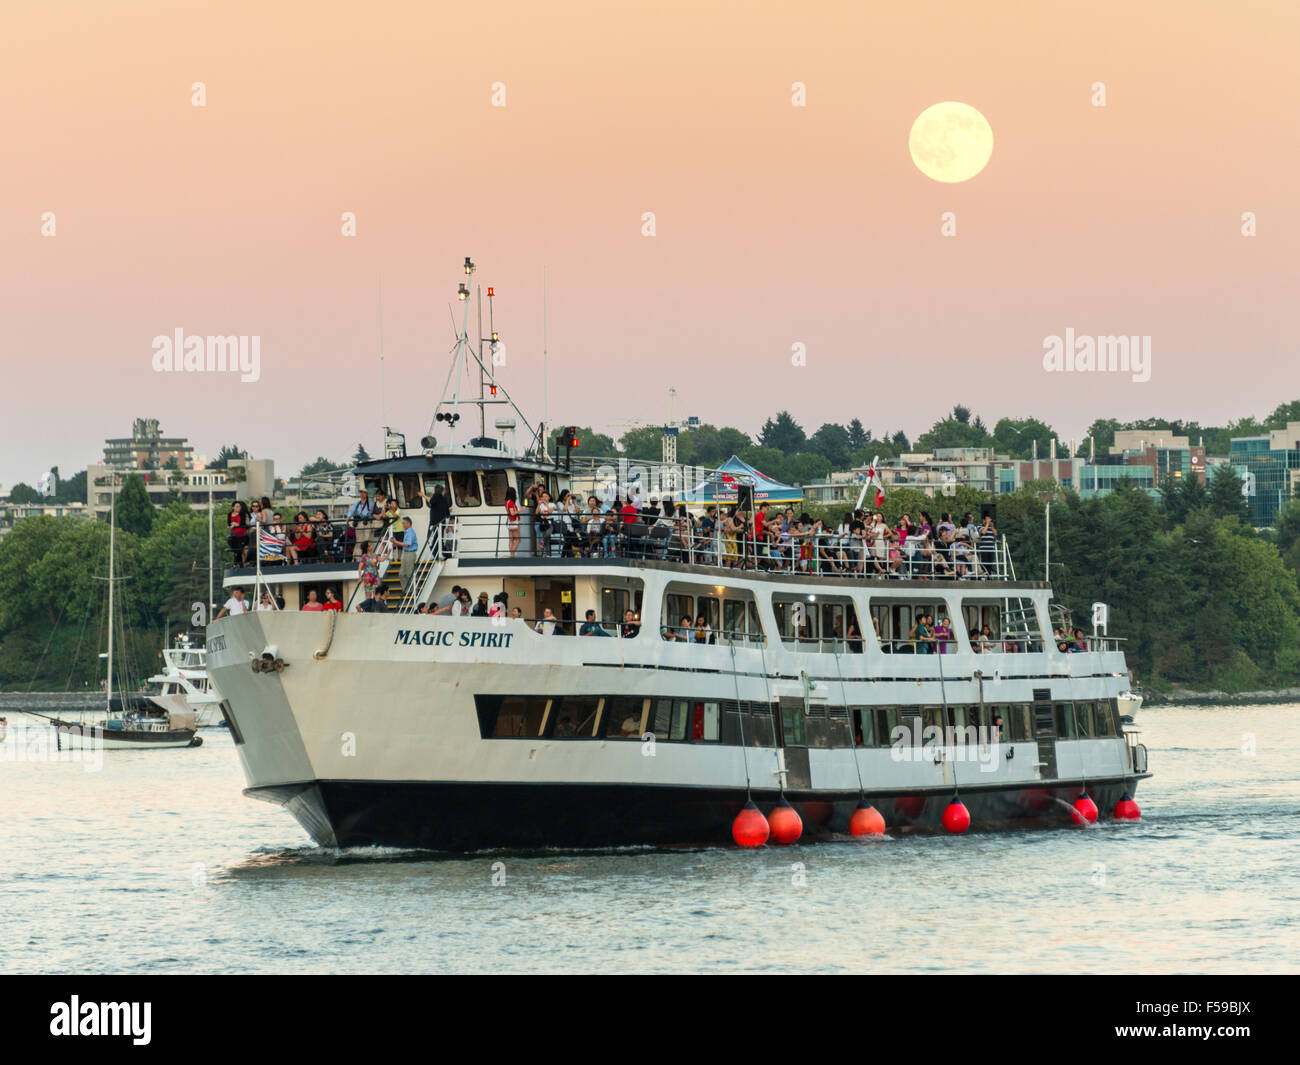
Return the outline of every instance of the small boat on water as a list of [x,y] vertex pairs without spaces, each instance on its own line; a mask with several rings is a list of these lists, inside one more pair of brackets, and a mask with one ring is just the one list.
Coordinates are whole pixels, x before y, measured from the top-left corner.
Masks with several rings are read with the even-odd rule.
[[[57,747],[78,750],[151,748],[199,746],[202,741],[197,738],[195,713],[186,706],[169,706],[160,702],[158,697],[127,692],[125,683],[115,699],[114,692],[115,634],[117,630],[115,586],[122,578],[117,575],[115,545],[116,536],[115,513],[116,491],[110,513],[107,631],[105,703],[103,711],[85,711],[74,721],[56,717],[51,720],[58,733]],[[127,679],[120,672],[119,683]]]
[[1144,701],[1143,690],[1130,671],[1128,690],[1120,692],[1117,696],[1117,704],[1122,721],[1127,724],[1132,724]]
[[182,634],[172,646],[163,648],[164,670],[148,679],[148,683],[159,685],[158,691],[149,696],[153,703],[170,711],[193,712],[197,728],[220,726],[224,724],[220,708],[220,697],[206,671],[205,658],[206,650],[187,634]]

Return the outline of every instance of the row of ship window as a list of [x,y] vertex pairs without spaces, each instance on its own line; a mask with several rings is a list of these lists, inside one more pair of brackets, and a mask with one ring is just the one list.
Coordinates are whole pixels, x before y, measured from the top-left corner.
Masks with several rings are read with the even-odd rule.
[[978,737],[978,742],[1000,739],[1011,741],[1045,738],[1074,739],[1117,737],[1121,731],[1115,700],[929,707],[855,707],[811,705],[806,713],[800,703],[767,704],[730,700],[702,700],[633,696],[475,695],[482,738],[619,739],[638,741],[648,733],[658,741],[771,747],[776,745],[820,747],[887,747],[895,744],[901,728],[918,743],[927,742],[937,728],[945,737],[955,728],[959,742]]

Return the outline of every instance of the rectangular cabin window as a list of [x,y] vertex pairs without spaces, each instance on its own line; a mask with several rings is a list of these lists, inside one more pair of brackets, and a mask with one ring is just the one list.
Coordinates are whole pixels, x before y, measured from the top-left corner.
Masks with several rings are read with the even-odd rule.
[[423,483],[419,474],[402,474],[394,476],[395,493],[400,509],[417,508],[423,505],[423,501],[417,497]]
[[746,617],[746,605],[744,601],[728,598],[723,601],[723,630],[728,637],[734,639],[738,637],[743,638],[747,632]]
[[623,622],[625,612],[630,608],[627,588],[602,587],[601,594],[601,622],[607,624],[614,624]]
[[1110,700],[1096,702],[1095,707],[1097,730],[1097,737],[1113,737],[1117,735],[1115,716],[1116,712]]
[[991,718],[1000,714],[1003,719],[1004,737],[1010,741],[1021,741],[1035,738],[1031,721],[1031,707],[1027,704],[1014,704],[1003,706],[995,706],[991,708]]
[[454,504],[460,508],[466,508],[477,507],[481,505],[478,476],[476,470],[451,473]]
[[677,636],[681,635],[682,618],[687,617],[692,627],[694,623],[694,601],[692,595],[668,594],[665,598],[665,613],[663,619],[663,625],[666,631],[670,632]]
[[685,700],[663,699],[654,699],[653,704],[653,717],[650,729],[658,740],[682,740],[686,738],[689,708],[690,704]]
[[798,643],[798,649],[804,651],[817,650],[816,646],[809,644],[817,639],[821,631],[820,620],[821,614],[816,604],[808,601],[807,597],[784,596],[773,596],[772,606],[778,625],[778,630],[785,641]]
[[552,700],[543,696],[499,696],[481,695],[475,697],[480,723],[481,733],[484,737],[503,738],[539,737],[547,717],[546,711]]
[[820,630],[822,639],[829,642],[827,649],[830,649],[829,641],[843,641],[845,632],[844,623],[844,605],[837,603],[824,603],[821,609],[821,626]]
[[553,700],[551,712],[551,736],[558,739],[577,738],[584,738],[592,735],[600,702],[600,698],[583,696],[565,696]]
[[[423,481],[423,490],[426,495],[432,498],[437,487],[441,486],[446,494],[448,487],[448,479],[446,474],[424,474],[422,479]],[[453,497],[448,496],[448,501]]]
[[803,707],[793,700],[782,699],[779,706],[782,734],[782,741],[784,746],[805,746],[804,721],[804,714]]
[[717,597],[699,596],[696,605],[697,617],[703,613],[707,626],[715,633],[719,626],[720,606],[720,601]]
[[509,486],[507,472],[503,470],[494,470],[482,472],[483,496],[483,501],[486,505],[496,507],[503,507],[505,503],[506,491]]
[[644,706],[647,701],[642,697],[616,696],[606,699],[603,717],[603,732],[606,738],[619,739],[639,740],[642,734],[641,724]]
[[1075,721],[1074,708],[1072,703],[1055,703],[1052,708],[1056,736],[1060,739],[1071,739],[1077,736]]
[[886,708],[876,708],[874,712],[876,722],[874,746],[887,747],[891,745],[894,739],[893,734],[898,722],[898,714],[896,708],[890,707]]
[[1093,705],[1091,702],[1075,702],[1074,707],[1076,733],[1079,738],[1094,738],[1095,733]]

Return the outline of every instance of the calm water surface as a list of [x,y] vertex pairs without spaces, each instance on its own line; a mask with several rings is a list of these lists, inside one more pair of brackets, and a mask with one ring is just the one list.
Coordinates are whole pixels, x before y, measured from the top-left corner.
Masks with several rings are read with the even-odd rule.
[[[1138,825],[826,843],[782,849],[488,855],[454,859],[383,850],[321,851],[280,809],[242,796],[243,776],[228,733],[209,729],[200,750],[105,753],[100,773],[74,763],[0,762],[0,972],[126,972],[141,973],[783,971],[1179,972],[1300,971],[1300,706],[1144,710],[1139,717],[1155,775],[1137,794],[1145,819]],[[10,714],[10,745],[43,724]],[[504,884],[492,884],[497,862],[504,865]]]

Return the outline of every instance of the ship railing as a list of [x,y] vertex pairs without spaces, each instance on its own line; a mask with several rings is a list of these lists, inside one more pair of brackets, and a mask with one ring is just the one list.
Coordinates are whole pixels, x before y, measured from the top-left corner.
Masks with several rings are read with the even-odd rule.
[[[415,554],[408,559],[405,552],[402,561],[402,597],[398,609],[398,613],[416,613],[421,604],[429,602],[442,569],[440,563],[444,557],[444,531],[448,523],[443,523],[433,528]],[[412,586],[424,563],[432,563],[426,567],[418,587],[412,593]]]
[[[498,616],[471,614],[460,616],[460,620],[483,623],[493,628],[509,631],[509,627],[523,626],[542,635],[574,636],[598,639],[602,638],[631,639],[641,636],[646,627],[639,621],[629,622],[606,620],[589,622],[584,619],[546,617]],[[697,643],[718,646],[759,647],[767,643],[763,634],[740,630],[708,629],[702,639],[697,630],[691,629],[688,638],[678,626],[660,626],[659,637],[666,642]],[[428,616],[450,616],[431,610]]]
[[[305,550],[294,547],[299,562],[305,564],[346,565],[357,561],[359,545],[369,544],[372,548],[392,532],[391,523],[378,519],[338,519],[330,521],[328,533],[323,537],[315,533],[317,523],[312,522],[314,539],[312,547]],[[287,552],[261,559],[259,565],[265,569],[276,569],[292,564]],[[242,565],[240,556],[236,554],[234,571],[256,568],[253,564]],[[298,523],[284,522],[289,532],[288,542],[293,543],[293,530]],[[251,532],[250,553],[256,550],[256,532]]]
[[[377,594],[383,587],[385,578],[390,568],[395,563],[395,553],[392,548],[393,540],[393,532],[385,527],[378,540],[369,544],[370,550],[366,553],[376,561],[376,583],[374,587]],[[347,612],[352,610],[359,594],[363,596],[367,586],[363,580],[357,580],[343,610]],[[358,569],[365,555],[358,559]]]
[[762,646],[767,642],[761,633],[737,630],[721,630],[709,628],[702,631],[693,627],[661,625],[659,631],[660,638],[665,642],[677,642],[691,644],[731,646]]
[[[879,640],[882,652],[898,654],[957,654],[961,646],[954,634],[946,637],[930,637],[924,638],[908,637]],[[971,650],[976,653],[998,654],[1003,653],[1040,653],[1043,649],[1043,641],[1030,636],[1003,635],[986,637],[970,641]]]
[[457,515],[448,542],[449,553],[456,558],[577,558],[669,561],[722,570],[754,570],[795,575],[831,575],[878,579],[935,579],[1006,580],[1009,554],[997,547],[961,551],[951,544],[940,544],[919,536],[909,537],[901,544],[877,545],[865,540],[823,531],[784,541],[702,534],[681,519],[626,523],[612,516],[556,515],[544,520],[527,511],[520,515],[519,534],[511,552],[511,529],[504,515]]

